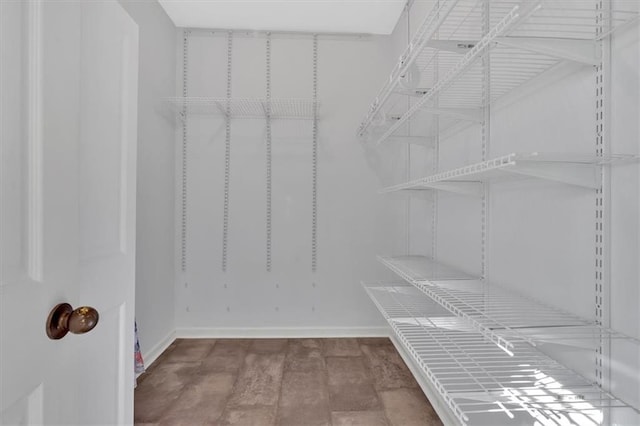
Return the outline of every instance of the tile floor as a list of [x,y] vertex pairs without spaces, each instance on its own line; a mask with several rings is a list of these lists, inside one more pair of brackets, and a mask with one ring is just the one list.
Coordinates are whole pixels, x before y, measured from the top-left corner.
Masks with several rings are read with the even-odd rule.
[[248,340],[226,339],[179,339],[172,344],[139,380],[135,393],[135,425],[238,425],[247,426],[290,425],[295,426],[320,425],[405,426],[442,424],[389,339],[359,339],[264,339]]

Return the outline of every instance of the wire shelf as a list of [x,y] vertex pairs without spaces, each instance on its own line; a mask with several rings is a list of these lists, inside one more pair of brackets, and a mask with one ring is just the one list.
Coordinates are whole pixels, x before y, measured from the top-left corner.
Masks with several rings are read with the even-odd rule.
[[607,328],[602,327],[591,321],[531,299],[511,290],[473,278],[465,273],[422,256],[402,256],[396,257],[378,256],[379,261],[431,299],[452,314],[464,320],[467,325],[503,350],[508,354],[514,354],[514,342],[523,341],[535,346],[540,343],[558,343],[579,347],[594,348],[602,338],[623,339],[639,343],[639,340]]
[[525,343],[516,343],[514,356],[509,356],[483,337],[464,325],[464,320],[442,316],[433,303],[412,286],[392,284],[388,285],[364,284],[365,289],[375,304],[387,320],[396,335],[424,376],[446,403],[462,425],[480,423],[485,425],[487,416],[503,415],[494,419],[494,424],[522,424],[531,417],[543,424],[601,424],[604,408],[629,408],[637,410],[583,377]]
[[527,177],[548,180],[593,189],[599,188],[601,180],[602,166],[633,161],[637,161],[640,157],[633,155],[613,155],[605,157],[599,157],[594,155],[563,153],[537,153],[521,154],[513,153],[501,157],[451,170],[382,189],[381,193],[386,193],[404,190],[441,190],[464,194],[481,196],[483,192],[482,183]]
[[318,111],[319,103],[309,99],[300,99],[290,98],[286,99],[246,98],[236,98],[194,97],[165,98],[171,110],[182,118],[186,115],[200,115],[227,116],[227,106],[229,106],[230,118],[265,118],[269,116],[273,119],[301,119],[312,120]]
[[[482,109],[531,80],[563,61],[571,61],[586,65],[596,65],[601,61],[597,42],[617,30],[638,21],[638,12],[621,10],[605,11],[599,10],[595,1],[585,0],[562,0],[558,1],[536,0],[492,0],[488,11],[484,9],[484,3],[476,0],[442,0],[426,17],[372,104],[357,133],[360,137],[381,143],[397,132],[408,119],[417,114],[432,114],[434,106],[451,110]],[[489,59],[491,91],[485,101],[483,95],[483,75],[482,58]],[[406,94],[420,95],[417,103],[406,109]],[[446,129],[469,117],[454,113],[453,122],[440,128]],[[483,37],[485,19],[492,29]]]

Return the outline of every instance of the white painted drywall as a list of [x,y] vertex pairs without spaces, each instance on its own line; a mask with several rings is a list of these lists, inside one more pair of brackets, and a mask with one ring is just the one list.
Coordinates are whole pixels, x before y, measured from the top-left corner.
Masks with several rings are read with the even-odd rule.
[[136,315],[142,353],[153,358],[175,329],[174,313],[174,158],[175,138],[174,123],[161,114],[159,103],[161,98],[175,95],[176,62],[175,51],[176,47],[175,27],[157,1],[120,0],[121,4],[139,26],[139,54],[138,171],[136,274]]
[[[637,163],[612,169],[612,195],[614,202],[611,221],[612,249],[612,280],[610,313],[612,327],[625,333],[635,336],[640,335],[640,312],[638,308],[640,301],[639,247],[640,241],[640,172]],[[612,90],[611,127],[612,146],[615,151],[640,154],[640,27],[613,35],[612,75],[613,86]],[[612,365],[612,388],[626,398],[631,403],[640,406],[640,386],[637,379],[640,368],[640,352],[636,346],[619,342],[612,345],[612,350],[616,357]],[[622,425],[640,424],[639,416],[624,412],[613,417],[613,421]],[[640,7],[636,2],[635,8]]]
[[[232,120],[228,262],[228,273],[221,272],[225,137],[223,118],[190,117],[188,124],[188,208],[187,273],[180,276],[176,289],[176,315],[178,334],[230,334],[241,335],[251,329],[266,336],[290,333],[291,327],[306,335],[355,334],[383,326],[384,322],[360,286],[360,281],[394,277],[376,263],[375,255],[403,246],[394,205],[377,193],[381,183],[355,134],[357,126],[378,87],[383,83],[394,59],[389,38],[374,37],[366,39],[329,39],[320,37],[318,50],[318,90],[321,107],[319,127],[318,225],[318,273],[311,273],[311,122],[273,121],[273,271],[266,273],[265,132],[264,120]],[[272,41],[272,93],[274,98],[290,97],[309,98],[312,94],[312,41],[310,37],[274,37]],[[226,96],[227,35],[192,35],[189,40],[188,96]],[[233,39],[232,97],[265,97],[265,37],[248,37],[240,35]]]

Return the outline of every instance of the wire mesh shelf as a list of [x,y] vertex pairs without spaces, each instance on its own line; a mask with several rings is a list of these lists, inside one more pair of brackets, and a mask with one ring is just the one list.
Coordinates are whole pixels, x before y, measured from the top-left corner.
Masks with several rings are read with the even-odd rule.
[[[417,114],[433,114],[433,107],[449,109],[453,112],[472,109],[480,110],[562,62],[571,61],[586,65],[596,65],[601,61],[597,42],[617,30],[638,21],[638,12],[634,10],[617,10],[607,11],[599,9],[598,2],[591,0],[492,0],[486,10],[484,2],[473,0],[443,0],[434,7],[424,20],[374,101],[357,132],[360,137],[381,143],[398,131],[407,120]],[[440,129],[446,129],[469,117],[462,114],[449,116],[439,113],[444,119]],[[490,93],[483,95],[483,58],[487,58],[490,69]],[[407,109],[406,98],[409,93],[412,97],[420,94],[417,102]],[[485,34],[485,22],[492,29]]]
[[595,348],[602,338],[621,339],[640,343],[639,340],[599,325],[594,322],[537,301],[511,290],[472,277],[465,273],[422,256],[401,256],[397,257],[379,256],[378,260],[410,284],[451,313],[464,320],[467,325],[503,350],[508,354],[514,354],[514,342],[523,341],[535,346],[539,343],[559,343],[576,347]]
[[381,193],[386,193],[404,190],[441,190],[464,194],[481,196],[483,192],[482,183],[527,177],[548,180],[593,189],[599,188],[601,181],[602,166],[634,161],[638,161],[639,156],[622,154],[600,157],[595,155],[562,153],[537,153],[521,154],[514,153],[486,161],[477,163],[382,189]]
[[300,99],[290,98],[286,99],[246,98],[236,98],[194,97],[165,98],[171,110],[182,118],[186,115],[213,115],[226,116],[228,105],[231,118],[264,118],[268,116],[273,119],[301,119],[312,120],[318,111],[319,103],[310,99]]
[[555,361],[531,346],[521,342],[516,343],[513,356],[508,355],[482,336],[474,332],[471,325],[465,325],[465,320],[447,317],[431,301],[410,285],[387,284],[364,284],[365,289],[375,304],[387,320],[396,335],[424,376],[452,411],[461,424],[522,424],[537,421],[541,424],[600,424],[603,417],[603,410],[611,408],[635,408],[605,391],[594,383]]

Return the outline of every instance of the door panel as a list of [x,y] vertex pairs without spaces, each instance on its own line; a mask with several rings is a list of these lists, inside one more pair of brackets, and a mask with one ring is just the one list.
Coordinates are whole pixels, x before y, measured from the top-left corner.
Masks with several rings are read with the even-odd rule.
[[134,380],[133,356],[131,351],[134,340],[133,310],[135,266],[135,225],[137,110],[137,26],[116,2],[85,2],[83,9],[81,82],[80,159],[80,183],[79,207],[81,236],[80,253],[80,300],[97,308],[101,315],[100,328],[88,335],[85,343],[89,348],[89,356],[78,363],[80,374],[90,382],[107,376],[113,378],[87,401],[80,404],[79,421],[83,424],[110,423],[119,424],[132,417],[132,387]]
[[[0,418],[3,424],[129,424],[133,417],[133,321],[135,262],[135,199],[137,108],[137,27],[116,1],[74,2],[59,0],[0,1],[0,178],[0,356]],[[87,335],[70,335],[55,341],[47,339],[44,324],[51,307],[66,301],[74,307],[89,305],[99,310],[101,318],[96,328]]]
[[[0,249],[4,254],[0,258],[0,270],[3,274],[0,278],[0,286],[18,282],[21,276],[27,276],[26,268],[24,239],[26,211],[25,165],[23,160],[26,154],[26,144],[21,143],[24,139],[25,126],[22,125],[24,117],[24,110],[13,106],[21,104],[21,99],[26,95],[24,74],[26,70],[24,64],[26,47],[25,38],[26,33],[23,23],[27,18],[26,7],[18,2],[4,3],[0,3],[0,32],[2,63],[0,63],[0,76],[2,80],[2,95],[0,101],[1,118],[0,127],[3,142],[0,146],[0,182],[3,199],[18,200],[10,204],[3,203],[0,225],[3,232],[0,241]],[[25,35],[16,38],[14,45],[4,42],[10,34],[21,34]]]
[[131,365],[126,361],[130,354],[129,347],[131,342],[125,342],[127,323],[125,312],[125,305],[100,311],[100,326],[85,336],[83,344],[87,349],[84,353],[85,359],[79,360],[79,367],[83,373],[83,382],[88,385],[103,380],[103,375],[107,374],[114,379],[104,384],[99,390],[101,394],[99,399],[92,395],[85,392],[79,396],[78,404],[81,409],[79,417],[79,423],[84,425],[97,424],[119,425],[124,423],[125,414],[124,409],[117,401],[124,400],[126,388],[131,386],[131,382],[125,383],[125,369]]
[[[121,232],[121,227],[126,229],[126,193],[121,193],[126,187],[126,156],[129,143],[127,129],[128,88],[124,87],[131,67],[126,51],[129,40],[108,24],[118,17],[116,8],[107,3],[84,8],[81,74],[82,78],[81,121],[81,204],[81,251],[83,258],[115,254],[125,246],[125,232]],[[111,15],[109,20],[103,19],[106,14]]]
[[[41,10],[38,2],[0,2],[0,229],[0,418],[3,424],[19,423],[42,418],[42,400],[44,368],[39,357],[44,339],[42,337],[43,317],[46,313],[44,288],[42,282],[42,212],[43,198],[40,176],[44,170],[39,159],[42,152],[41,123],[42,87],[39,83],[42,70],[42,56],[38,46],[42,29]],[[19,365],[32,366],[31,374],[24,374]]]
[[40,384],[24,398],[19,400],[12,406],[5,410],[0,418],[0,424],[5,425],[18,425],[22,426],[43,424],[43,386]]

